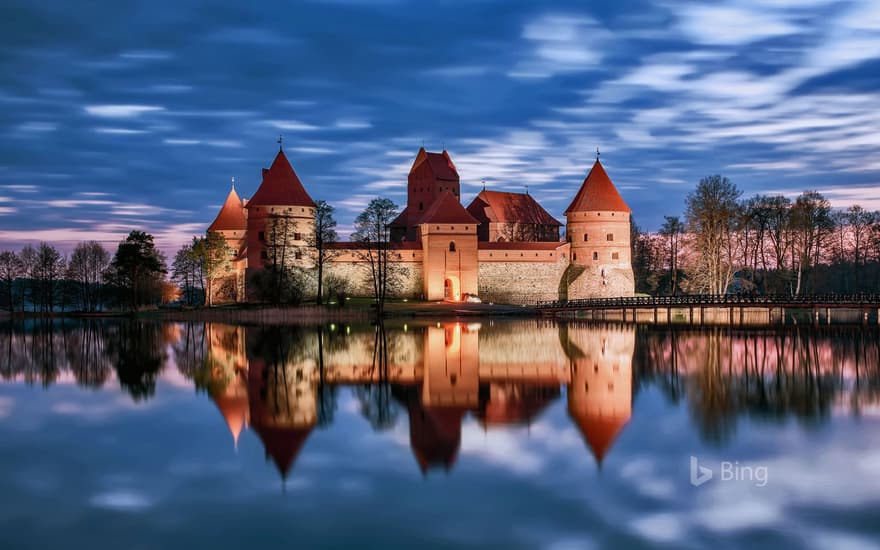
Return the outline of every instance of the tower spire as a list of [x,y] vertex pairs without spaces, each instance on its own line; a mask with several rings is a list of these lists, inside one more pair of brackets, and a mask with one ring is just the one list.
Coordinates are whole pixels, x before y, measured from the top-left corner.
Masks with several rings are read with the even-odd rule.
[[279,152],[282,152],[283,150],[283,135],[279,134],[279,136],[277,142],[279,145]]
[[231,187],[234,192],[235,189],[235,178],[236,177],[232,176],[231,181]]
[[597,145],[596,152],[596,160],[598,163],[600,156],[600,151],[598,146]]

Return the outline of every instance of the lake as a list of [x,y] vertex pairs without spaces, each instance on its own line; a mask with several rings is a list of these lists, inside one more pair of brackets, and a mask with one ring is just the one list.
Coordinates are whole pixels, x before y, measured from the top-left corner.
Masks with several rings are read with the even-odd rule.
[[779,548],[877,548],[880,534],[880,337],[876,327],[789,327],[766,330],[697,329],[538,320],[399,321],[383,325],[241,326],[220,324],[69,320],[48,325],[34,322],[0,328],[0,548],[591,548]]

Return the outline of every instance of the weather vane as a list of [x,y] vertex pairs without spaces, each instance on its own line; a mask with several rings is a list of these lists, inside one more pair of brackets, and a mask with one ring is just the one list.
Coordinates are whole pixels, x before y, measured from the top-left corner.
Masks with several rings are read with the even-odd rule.
[[599,147],[597,147],[596,150],[596,160],[599,161],[600,153]]
[[279,134],[279,138],[278,138],[277,142],[279,145],[279,151],[283,151],[283,135]]
[[235,178],[233,175],[231,179],[232,188],[234,191],[235,187]]

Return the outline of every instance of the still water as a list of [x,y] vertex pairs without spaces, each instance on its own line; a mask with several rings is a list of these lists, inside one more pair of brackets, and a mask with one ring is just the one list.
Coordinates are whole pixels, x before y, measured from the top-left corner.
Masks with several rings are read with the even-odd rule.
[[880,540],[880,363],[876,329],[692,330],[533,321],[389,323],[386,327],[333,325],[314,327],[88,321],[1,328],[0,341],[0,548],[393,548],[669,548],[740,547],[875,548]]

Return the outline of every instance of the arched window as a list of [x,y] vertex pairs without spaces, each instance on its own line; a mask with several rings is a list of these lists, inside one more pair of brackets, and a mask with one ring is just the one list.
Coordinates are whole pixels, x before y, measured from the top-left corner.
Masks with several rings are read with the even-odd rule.
[[419,209],[420,211],[423,210],[423,202],[420,202],[419,205]]
[[593,260],[598,260],[598,252],[593,251]]
[[589,235],[585,233],[583,237],[584,242],[588,242],[589,240]]
[[454,242],[450,242],[449,245],[449,252],[455,252],[456,250],[455,244]]

